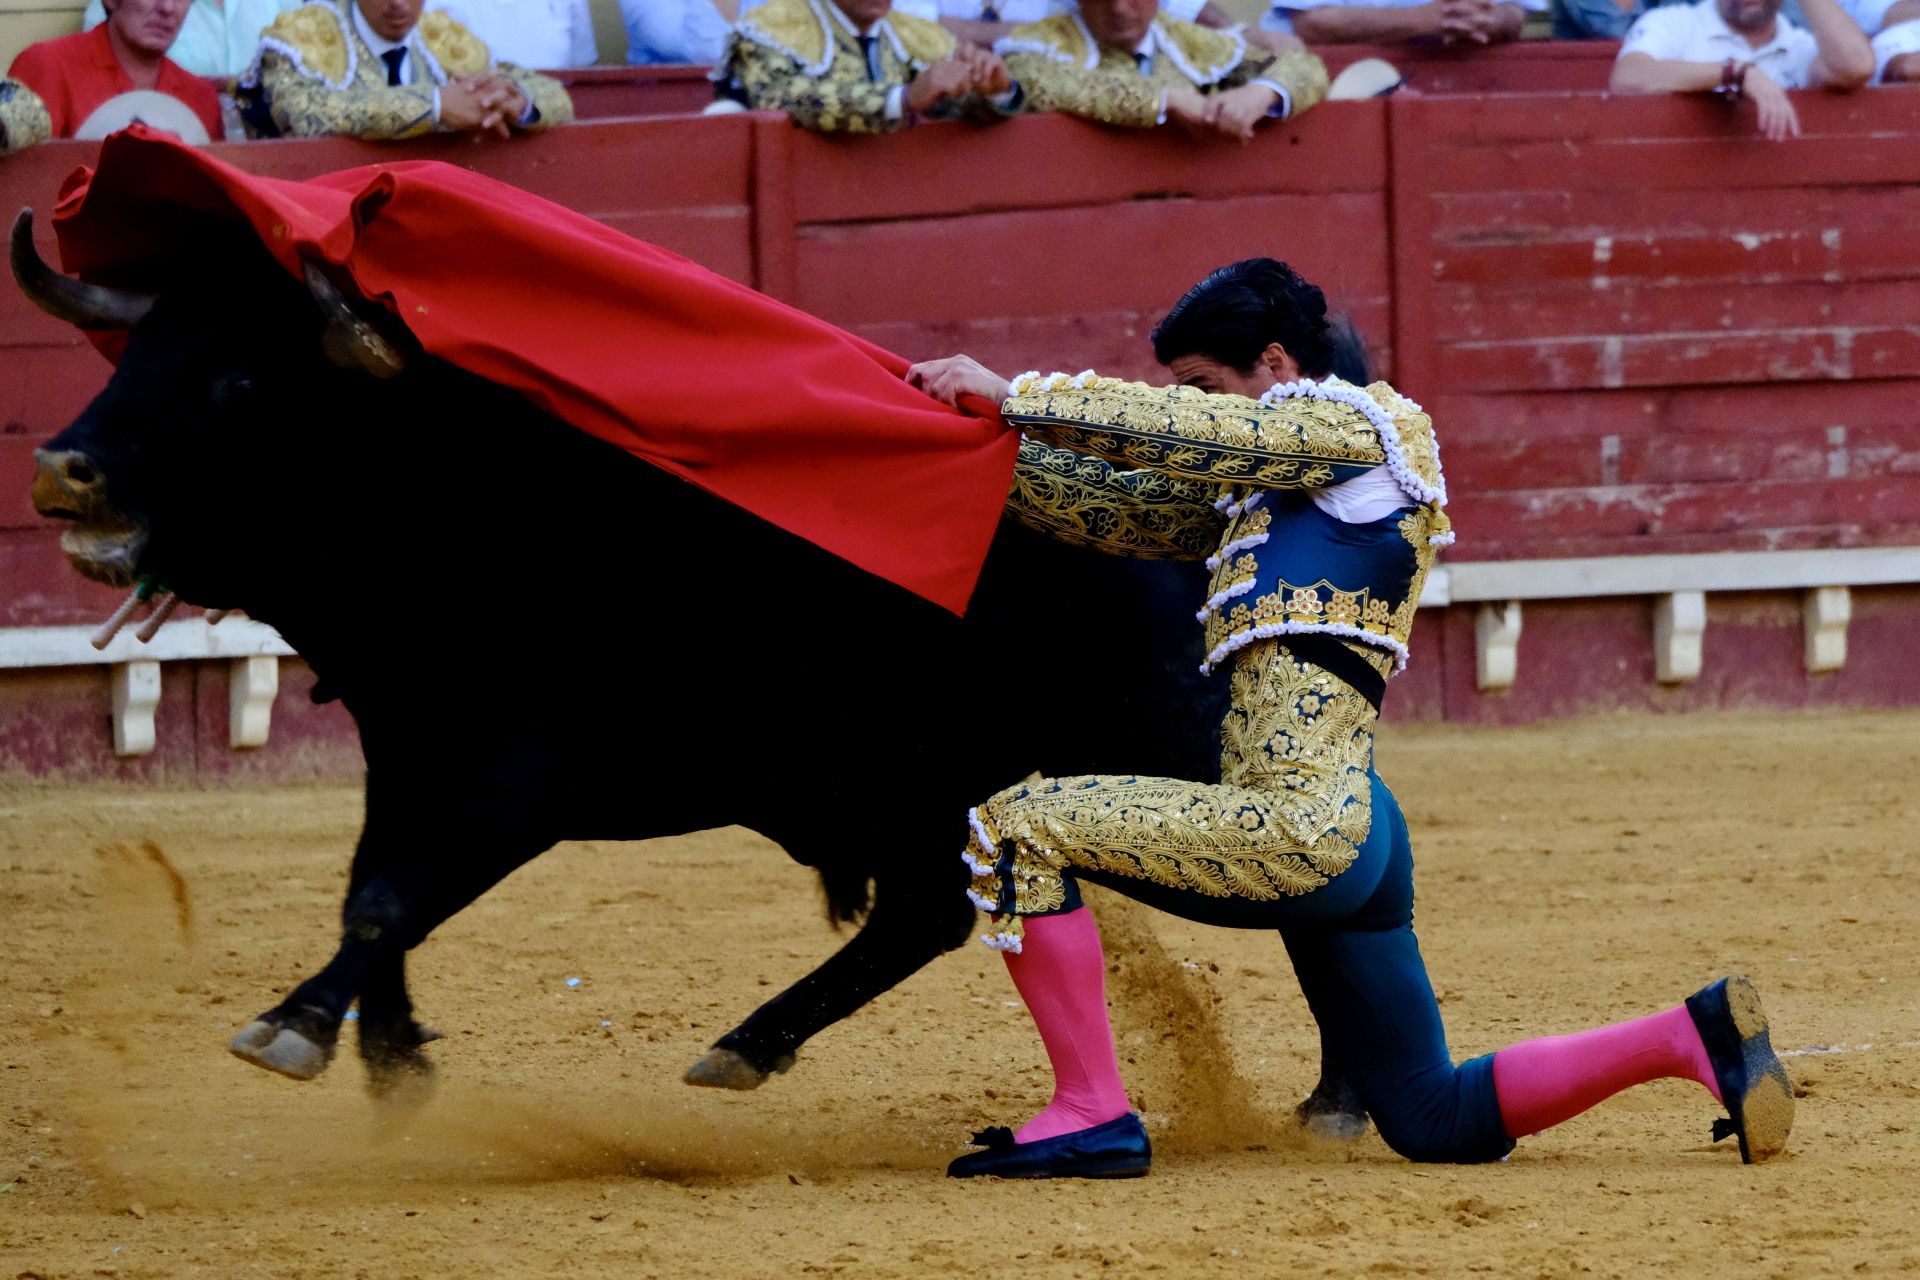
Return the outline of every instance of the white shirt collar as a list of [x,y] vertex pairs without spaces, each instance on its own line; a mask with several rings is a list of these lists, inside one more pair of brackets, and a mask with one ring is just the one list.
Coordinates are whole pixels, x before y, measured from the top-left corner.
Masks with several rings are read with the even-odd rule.
[[411,56],[410,40],[413,32],[409,31],[407,36],[400,41],[390,41],[376,33],[367,21],[358,3],[353,0],[345,0],[357,33],[361,39],[371,50],[378,57],[394,49],[407,49],[410,57],[402,62],[403,74],[409,81],[417,78],[415,61]]
[[1151,57],[1158,53],[1158,43],[1157,39],[1158,21],[1156,17],[1149,25],[1145,34],[1133,51],[1134,55]]
[[873,24],[869,30],[862,32],[855,27],[852,21],[834,0],[817,0],[816,7],[824,9],[830,18],[846,33],[857,38],[864,35],[880,36],[888,26],[887,20],[884,16]]

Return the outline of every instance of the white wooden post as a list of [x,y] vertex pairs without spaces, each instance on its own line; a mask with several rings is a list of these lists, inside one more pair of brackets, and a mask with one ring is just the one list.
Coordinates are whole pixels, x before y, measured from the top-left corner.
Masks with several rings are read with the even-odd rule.
[[1522,609],[1519,601],[1508,601],[1502,604],[1482,604],[1476,616],[1476,671],[1478,688],[1482,691],[1504,690],[1513,686],[1517,676],[1517,648],[1522,628]]
[[161,663],[153,660],[137,660],[113,665],[109,668],[112,698],[112,738],[115,755],[123,757],[139,756],[152,752],[156,743],[155,711],[161,694]]
[[1841,670],[1847,657],[1847,635],[1851,614],[1850,589],[1845,586],[1826,586],[1807,591],[1803,596],[1803,616],[1805,647],[1805,668],[1809,674]]
[[269,736],[272,706],[278,691],[278,657],[256,655],[233,659],[230,664],[229,684],[230,746],[236,749],[264,746]]
[[1657,680],[1662,683],[1686,682],[1697,678],[1702,670],[1704,629],[1706,624],[1705,592],[1695,590],[1674,592],[1657,598],[1654,617],[1654,643]]

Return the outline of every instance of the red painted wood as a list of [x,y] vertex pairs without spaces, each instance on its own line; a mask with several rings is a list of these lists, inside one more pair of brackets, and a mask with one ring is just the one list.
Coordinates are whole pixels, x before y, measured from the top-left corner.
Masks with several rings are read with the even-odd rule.
[[[1384,211],[1377,193],[1310,196],[1274,195],[1200,200],[1162,200],[1119,203],[1096,210],[1063,209],[977,214],[967,219],[963,237],[949,219],[921,219],[802,228],[797,248],[799,306],[838,323],[911,319],[924,323],[1132,308],[1162,311],[1197,279],[1221,263],[1262,253],[1283,256],[1348,304],[1383,309],[1386,295]],[[1128,255],[1127,271],[1113,269],[1120,254]],[[1149,245],[1153,253],[1129,252],[1132,247]]]
[[1385,182],[1385,104],[1373,101],[1329,104],[1300,119],[1264,129],[1250,145],[1190,137],[1177,130],[1123,130],[1062,116],[1038,116],[986,127],[958,122],[923,125],[886,138],[795,133],[793,171],[795,218],[803,223],[960,216],[990,211],[1051,208],[1099,208],[1127,200],[1214,198],[1275,192],[1380,192]]
[[606,67],[555,70],[546,72],[564,83],[573,101],[576,120],[583,121],[698,113],[716,99],[707,66],[664,65],[658,66]]

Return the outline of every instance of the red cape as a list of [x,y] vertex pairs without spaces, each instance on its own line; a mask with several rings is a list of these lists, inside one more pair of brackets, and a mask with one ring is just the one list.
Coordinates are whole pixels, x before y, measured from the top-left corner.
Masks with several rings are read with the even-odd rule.
[[391,307],[429,353],[524,395],[552,414],[958,614],[966,605],[1002,510],[1018,442],[997,420],[964,416],[903,383],[906,360],[672,254],[515,188],[438,161],[401,161],[296,181],[253,177],[202,152],[137,127],[105,141],[96,168],[69,179],[54,220],[64,263],[81,277],[113,282],[180,251],[187,230],[181,210],[249,225],[273,256],[298,277],[309,254],[345,269],[363,295]]

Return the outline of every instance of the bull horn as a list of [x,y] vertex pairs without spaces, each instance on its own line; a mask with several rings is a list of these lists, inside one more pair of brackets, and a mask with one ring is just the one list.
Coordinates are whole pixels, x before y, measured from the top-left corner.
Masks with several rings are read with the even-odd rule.
[[316,262],[309,260],[304,263],[304,275],[312,296],[326,318],[326,327],[322,337],[323,348],[329,360],[342,367],[359,369],[376,378],[390,378],[403,371],[407,364],[407,354],[400,343],[389,337],[351,301]]
[[155,300],[153,295],[89,284],[55,271],[40,256],[33,242],[33,210],[23,207],[11,225],[10,259],[13,276],[26,297],[47,314],[85,330],[124,330],[133,328],[151,310]]

